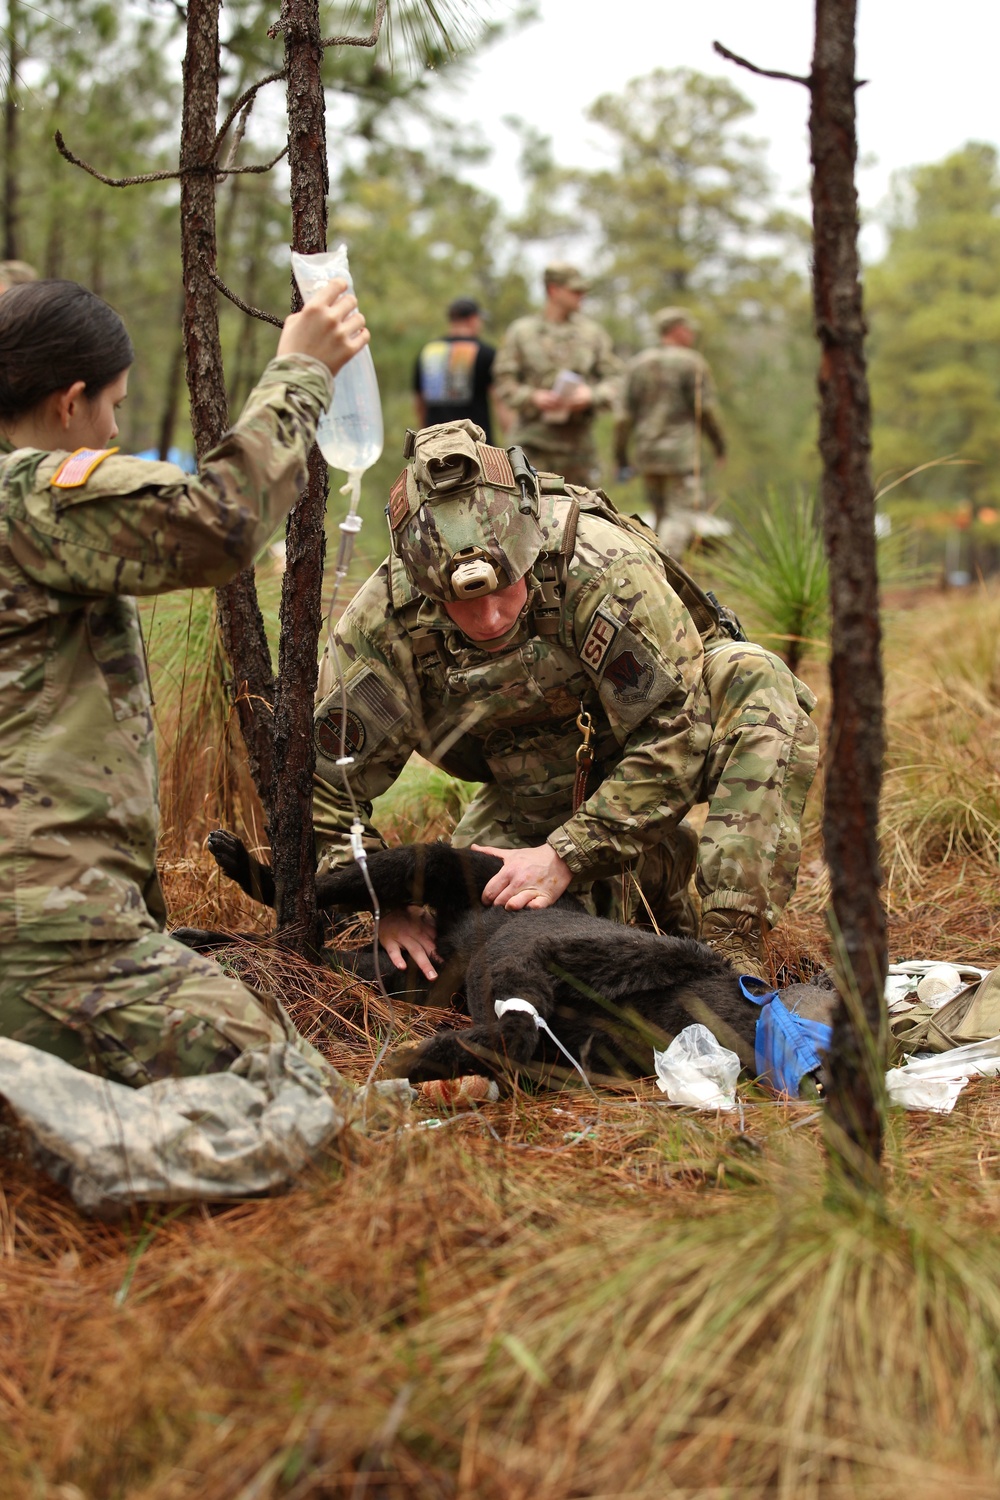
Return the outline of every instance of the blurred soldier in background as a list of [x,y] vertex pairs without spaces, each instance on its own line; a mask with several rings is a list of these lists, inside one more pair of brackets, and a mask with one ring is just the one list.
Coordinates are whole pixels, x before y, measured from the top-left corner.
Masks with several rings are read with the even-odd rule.
[[699,325],[683,307],[667,307],[653,315],[660,343],[636,355],[627,365],[619,419],[616,425],[616,460],[620,480],[628,476],[630,440],[633,447],[632,465],[642,476],[654,526],[668,552],[681,557],[693,536],[703,528],[704,486],[702,480],[700,443],[702,432],[708,437],[720,462],[724,460],[725,442],[709,365],[693,347]]
[[489,396],[496,350],[479,337],[483,324],[481,309],[475,299],[463,297],[453,300],[448,309],[448,333],[441,338],[431,341],[422,348],[415,365],[413,385],[418,425],[424,427],[467,418],[481,427],[492,443],[489,404]]
[[508,440],[520,446],[538,470],[560,474],[569,483],[590,487],[600,480],[592,427],[597,410],[614,404],[622,364],[614,354],[609,334],[578,311],[590,285],[574,266],[561,262],[548,265],[544,273],[546,300],[542,311],[516,320],[507,331],[498,353],[494,373],[497,400],[516,415],[516,425]]
[[33,267],[24,261],[16,260],[0,261],[0,295],[12,286],[32,282],[38,280],[38,274]]

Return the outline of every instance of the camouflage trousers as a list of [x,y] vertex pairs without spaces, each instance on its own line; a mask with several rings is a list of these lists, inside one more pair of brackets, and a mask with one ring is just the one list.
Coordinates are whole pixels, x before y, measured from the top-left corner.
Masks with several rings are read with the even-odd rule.
[[[703,671],[711,702],[712,733],[698,798],[709,806],[700,840],[682,820],[659,845],[651,846],[617,874],[588,883],[574,882],[570,888],[593,912],[616,920],[646,922],[650,911],[660,930],[696,934],[696,920],[683,894],[693,874],[703,913],[718,908],[759,914],[774,926],[795,888],[801,852],[801,820],[805,801],[818,765],[818,733],[809,716],[816,701],[808,687],[797,680],[781,660],[755,644],[730,642],[708,648]],[[491,783],[476,795],[455,829],[451,842],[462,847],[475,842],[508,849],[525,843],[510,830],[525,826],[507,792]],[[539,843],[572,813],[567,793],[566,810],[548,826],[533,827],[529,838]]]
[[327,1071],[322,1058],[297,1032],[275,999],[254,991],[223,972],[217,964],[157,931],[132,942],[18,943],[0,945],[0,1035],[34,1046],[82,1069],[138,1087],[158,1079],[224,1071],[243,1053],[279,1042],[293,1042],[304,1055]]
[[658,473],[644,472],[642,476],[647,504],[653,515],[652,526],[666,550],[674,557],[681,557],[693,540],[696,530],[696,519],[703,508],[704,501],[702,488],[698,479],[693,473]]
[[794,890],[801,856],[801,821],[806,798],[818,765],[818,731],[810,716],[816,698],[780,659],[753,643],[733,642],[707,648],[703,671],[711,702],[712,736],[703,776],[702,793],[709,806],[699,845],[696,882],[704,914],[716,908],[760,914],[774,927]]

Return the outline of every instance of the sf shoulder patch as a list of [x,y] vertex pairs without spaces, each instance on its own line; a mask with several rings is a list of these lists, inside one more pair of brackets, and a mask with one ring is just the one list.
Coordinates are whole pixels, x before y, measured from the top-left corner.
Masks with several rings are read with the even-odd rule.
[[388,509],[390,524],[394,532],[408,519],[409,507],[407,496],[407,470],[404,468],[390,489]]
[[618,635],[620,627],[610,614],[599,608],[595,613],[581,647],[581,659],[590,670],[599,675]]
[[67,489],[83,486],[97,467],[106,459],[120,450],[116,447],[111,449],[97,450],[85,448],[78,449],[66,458],[49,482],[52,487]]

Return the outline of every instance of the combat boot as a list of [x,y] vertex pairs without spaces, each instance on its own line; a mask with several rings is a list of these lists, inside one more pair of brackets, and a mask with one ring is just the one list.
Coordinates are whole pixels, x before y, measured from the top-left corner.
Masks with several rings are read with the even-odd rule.
[[701,932],[702,940],[730,962],[737,973],[751,975],[770,984],[771,980],[765,940],[770,929],[765,918],[758,914],[718,908],[703,914]]

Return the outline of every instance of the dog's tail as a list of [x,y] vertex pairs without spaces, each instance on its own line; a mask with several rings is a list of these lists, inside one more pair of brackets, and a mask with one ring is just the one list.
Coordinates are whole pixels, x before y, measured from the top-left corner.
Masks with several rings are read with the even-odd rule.
[[[480,906],[483,889],[503,865],[499,857],[439,843],[409,845],[377,851],[368,856],[367,863],[371,881],[381,907],[387,909],[413,904],[446,909],[455,914]],[[345,907],[351,910],[368,909],[371,903],[363,873],[357,863],[352,862],[316,878],[317,903],[320,908]]]

